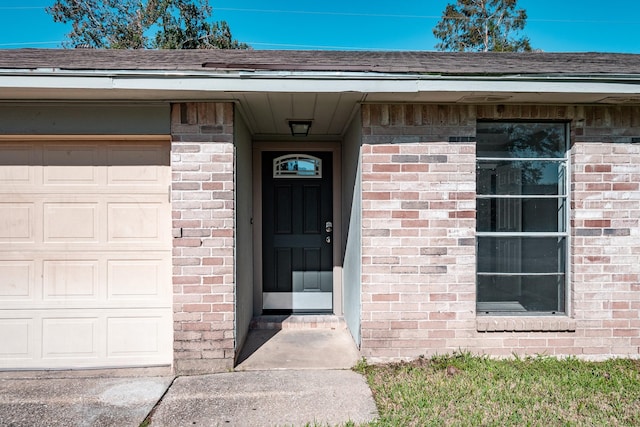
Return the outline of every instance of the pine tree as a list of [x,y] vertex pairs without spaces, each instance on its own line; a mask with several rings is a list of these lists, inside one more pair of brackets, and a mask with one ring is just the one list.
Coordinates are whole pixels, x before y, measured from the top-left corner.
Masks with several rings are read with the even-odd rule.
[[526,23],[527,15],[525,9],[516,9],[517,0],[457,0],[456,4],[448,4],[444,11],[441,19],[433,30],[433,34],[441,41],[436,45],[436,49],[444,51],[488,51],[509,52],[532,51],[528,36],[518,36],[524,28]]

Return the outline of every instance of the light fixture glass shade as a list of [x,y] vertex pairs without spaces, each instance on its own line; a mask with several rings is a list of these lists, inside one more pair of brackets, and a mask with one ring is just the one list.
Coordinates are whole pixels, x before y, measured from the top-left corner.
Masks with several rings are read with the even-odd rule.
[[290,126],[292,136],[307,136],[309,132],[311,125],[311,121],[295,121],[291,120],[293,121],[289,121],[289,128]]

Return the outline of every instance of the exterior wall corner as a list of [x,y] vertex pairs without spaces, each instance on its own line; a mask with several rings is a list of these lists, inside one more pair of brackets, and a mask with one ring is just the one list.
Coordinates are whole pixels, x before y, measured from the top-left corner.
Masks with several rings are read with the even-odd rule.
[[233,105],[229,103],[181,103],[172,105],[171,118],[172,150],[172,188],[174,327],[174,366],[177,374],[192,374],[225,371],[233,367],[235,352],[235,205],[234,178]]

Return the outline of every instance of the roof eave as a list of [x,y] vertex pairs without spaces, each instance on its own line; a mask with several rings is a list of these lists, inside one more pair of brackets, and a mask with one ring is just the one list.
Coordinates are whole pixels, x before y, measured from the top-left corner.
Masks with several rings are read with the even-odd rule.
[[483,93],[504,94],[520,93],[543,94],[601,94],[605,96],[633,97],[639,93],[640,75],[621,75],[507,74],[494,75],[488,74],[464,75],[438,74],[306,71],[285,70],[279,71],[255,70],[251,71],[213,70],[193,71],[161,70],[90,70],[46,69],[21,70],[17,69],[0,69],[0,99],[20,99],[21,90],[25,95],[25,99],[33,99],[29,91],[37,90],[45,100],[49,95],[56,98],[82,99],[84,93],[94,99],[101,93],[107,98],[136,99],[147,98],[151,100],[188,98],[198,94],[212,98],[229,98],[235,93],[257,93],[261,92],[284,93],[331,93],[354,92],[373,94],[416,94],[434,92],[447,92],[458,95]]

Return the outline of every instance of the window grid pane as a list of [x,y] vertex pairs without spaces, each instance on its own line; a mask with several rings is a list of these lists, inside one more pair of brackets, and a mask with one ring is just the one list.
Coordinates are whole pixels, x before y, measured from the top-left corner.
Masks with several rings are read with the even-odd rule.
[[557,162],[547,161],[513,161],[507,160],[493,161],[477,158],[477,193],[484,195],[561,195],[565,193],[566,161]]
[[477,232],[519,233],[530,232],[563,233],[567,231],[566,211],[567,203],[566,198],[533,198],[517,197],[499,198],[478,198],[476,202],[477,216]]
[[564,158],[566,154],[566,125],[562,123],[505,122],[477,122],[477,157],[511,158]]
[[566,237],[490,237],[478,237],[477,273],[508,273],[519,274],[566,273]]

